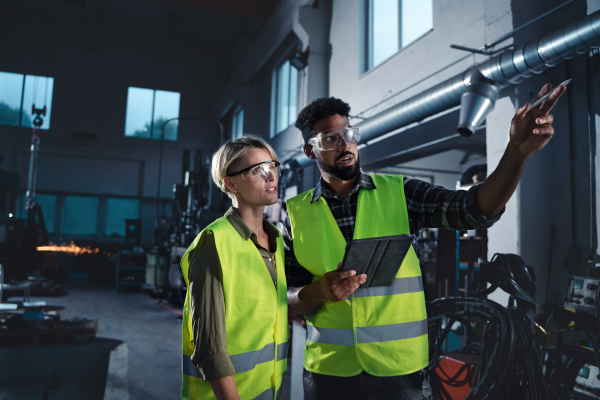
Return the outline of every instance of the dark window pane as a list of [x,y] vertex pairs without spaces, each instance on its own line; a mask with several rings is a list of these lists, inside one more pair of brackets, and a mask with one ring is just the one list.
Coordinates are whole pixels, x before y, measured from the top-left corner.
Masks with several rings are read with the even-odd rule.
[[55,222],[57,202],[57,195],[51,195],[37,194],[36,197],[35,202],[40,205],[42,209],[46,227],[48,233],[51,234],[55,233]]
[[24,75],[4,72],[0,72],[0,125],[18,126],[22,95]]
[[64,211],[63,228],[62,230],[64,234],[89,235],[97,235],[99,199],[98,198],[78,196],[66,196],[64,204]]
[[[35,203],[41,206],[45,222],[45,225],[48,233],[51,234],[55,233],[55,224],[57,201],[57,196],[55,195],[37,194],[36,196]],[[27,211],[25,207],[26,201],[26,195],[24,192],[21,196],[21,201],[17,210],[16,213],[17,218],[21,218],[27,220]]]
[[107,236],[118,236],[123,237],[125,234],[125,219],[139,219],[139,200],[131,199],[119,199],[109,198],[107,201],[107,219],[105,232]]

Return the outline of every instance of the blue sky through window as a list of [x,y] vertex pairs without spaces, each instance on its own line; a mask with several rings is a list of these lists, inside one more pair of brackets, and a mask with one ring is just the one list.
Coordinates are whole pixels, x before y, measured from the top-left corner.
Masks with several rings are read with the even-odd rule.
[[368,0],[367,22],[367,70],[375,67],[395,54],[399,49],[408,45],[433,28],[432,11],[432,0]]
[[[132,87],[129,87],[128,92],[125,129],[125,136],[132,137],[160,139],[162,125],[169,119],[179,117],[180,99],[180,94],[181,93]],[[164,139],[173,141],[177,140],[178,132],[178,121],[174,121],[167,124],[165,128],[165,135]]]

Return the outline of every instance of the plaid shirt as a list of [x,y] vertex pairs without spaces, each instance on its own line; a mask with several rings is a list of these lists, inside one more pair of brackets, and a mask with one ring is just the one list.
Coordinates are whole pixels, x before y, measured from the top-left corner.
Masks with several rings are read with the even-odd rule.
[[[468,230],[491,227],[494,223],[498,221],[504,210],[494,217],[486,217],[481,213],[477,201],[478,185],[472,187],[467,191],[460,190],[453,191],[415,179],[404,177],[403,182],[409,221],[410,233],[414,239],[414,248],[420,230],[426,228],[441,228],[455,230]],[[341,198],[330,190],[322,178],[316,186],[312,197],[311,204],[318,200],[321,196],[325,197],[331,211],[346,241],[353,239],[357,207],[358,195],[360,190],[377,190],[371,176],[361,171],[358,182],[349,195],[345,200]],[[293,250],[290,221],[287,217],[284,222],[283,233],[283,238],[285,250],[285,270],[288,287],[299,287],[304,286],[312,282],[312,274],[298,263]]]

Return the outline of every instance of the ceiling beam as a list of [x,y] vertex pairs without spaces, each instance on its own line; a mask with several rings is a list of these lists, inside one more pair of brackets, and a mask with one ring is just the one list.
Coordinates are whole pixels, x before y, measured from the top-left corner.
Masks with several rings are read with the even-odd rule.
[[168,2],[182,4],[189,6],[195,6],[237,14],[253,17],[261,19],[265,19],[269,17],[274,9],[278,4],[280,0],[272,1],[248,0],[162,0]]

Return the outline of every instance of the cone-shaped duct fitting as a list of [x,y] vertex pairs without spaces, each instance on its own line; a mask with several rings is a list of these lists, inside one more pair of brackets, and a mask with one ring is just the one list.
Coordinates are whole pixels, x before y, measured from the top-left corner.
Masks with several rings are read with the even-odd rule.
[[493,109],[499,94],[499,88],[493,84],[485,83],[471,83],[466,89],[461,98],[461,107],[459,117],[459,124],[457,128],[457,132],[466,137],[473,135],[477,128],[483,121],[492,109]]

